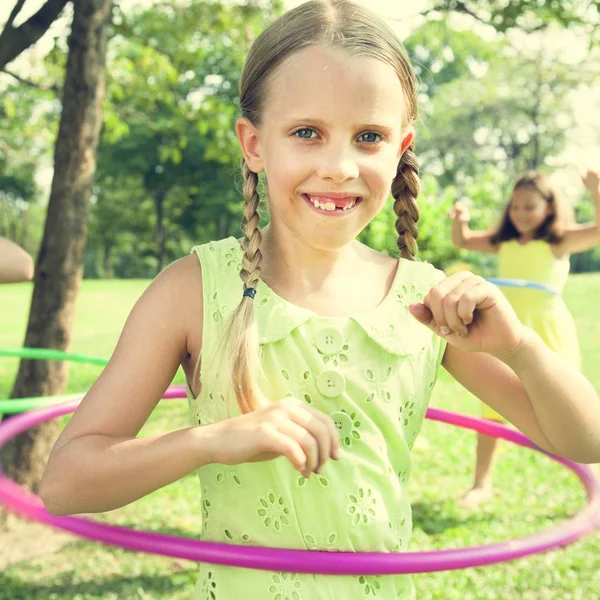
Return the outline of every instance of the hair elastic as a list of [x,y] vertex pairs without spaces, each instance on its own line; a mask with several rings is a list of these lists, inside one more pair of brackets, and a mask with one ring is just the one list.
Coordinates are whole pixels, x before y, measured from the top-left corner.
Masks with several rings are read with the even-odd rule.
[[245,289],[243,293],[243,297],[249,297],[252,299],[254,299],[256,295],[256,289],[252,287]]

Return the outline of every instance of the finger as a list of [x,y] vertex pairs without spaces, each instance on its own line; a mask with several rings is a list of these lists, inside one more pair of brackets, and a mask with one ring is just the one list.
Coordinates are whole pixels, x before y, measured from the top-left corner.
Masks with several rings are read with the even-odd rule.
[[[315,409],[309,410],[313,407],[303,406],[290,410],[290,418],[297,424],[309,432],[316,441],[317,445],[317,464],[312,470],[319,473],[326,460],[331,457],[332,451],[332,432],[322,417],[327,416]],[[333,429],[335,426],[332,421]]]
[[423,304],[416,303],[409,306],[409,310],[414,317],[421,323],[429,328],[437,335],[441,337],[445,337],[449,334],[442,332],[440,327],[434,318],[430,310]]
[[[446,320],[451,331],[460,336],[464,336],[468,335],[467,325],[471,323],[473,319],[473,312],[475,308],[472,291],[476,287],[481,284],[482,280],[477,277],[469,277],[463,281],[447,294],[444,300],[444,308]],[[463,298],[469,299],[464,303]]]
[[424,304],[420,303],[414,303],[409,306],[409,311],[419,322],[436,331],[437,325],[434,320],[431,312]]
[[329,441],[329,446],[330,450],[328,456],[334,459],[339,459],[339,452],[340,446],[339,431],[333,420],[330,416],[315,408],[307,405],[304,407],[325,425]]
[[287,419],[278,424],[278,429],[280,432],[296,441],[301,448],[306,458],[303,474],[306,477],[316,470],[319,463],[319,445],[317,440],[309,430],[299,425],[291,420]]
[[445,296],[443,303],[444,317],[448,328],[450,331],[446,334],[449,335],[455,334],[458,335],[463,336],[467,334],[466,326],[461,320],[458,314],[458,305],[461,297],[461,293],[457,288]]
[[463,293],[457,307],[457,312],[459,317],[466,327],[466,335],[468,335],[468,327],[473,321],[477,304],[477,299],[479,295],[479,291],[476,291],[476,288],[484,284],[481,282],[476,282],[473,287]]
[[288,459],[295,469],[303,473],[306,471],[307,459],[306,455],[301,445],[292,437],[287,435],[274,427],[270,427],[267,433],[263,432],[263,440],[266,450],[274,452],[280,456],[284,456]]
[[429,310],[432,314],[433,318],[439,327],[441,335],[447,335],[451,332],[446,319],[444,307],[444,300],[449,293],[461,283],[470,277],[473,277],[473,274],[467,271],[461,271],[445,279],[430,289],[424,298],[423,303]]
[[500,299],[503,298],[502,292],[494,285],[486,281],[478,277],[474,279],[474,285],[465,292],[465,306],[458,309],[466,321],[469,314],[474,318],[476,312],[488,309],[497,304]]
[[322,423],[326,428],[328,440],[328,451],[325,455],[325,461],[328,456],[337,460],[339,457],[339,449],[340,445],[339,436],[339,432],[332,418],[319,410],[297,399],[289,399],[285,405],[290,415],[294,414],[293,418],[301,425],[306,427],[309,423],[309,419],[315,418]]

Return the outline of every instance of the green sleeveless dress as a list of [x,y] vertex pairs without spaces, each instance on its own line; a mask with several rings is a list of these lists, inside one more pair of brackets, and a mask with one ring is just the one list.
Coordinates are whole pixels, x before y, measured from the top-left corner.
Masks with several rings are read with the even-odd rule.
[[[445,349],[445,342],[413,318],[407,307],[422,298],[444,275],[430,265],[401,259],[391,290],[379,306],[361,315],[340,318],[324,317],[285,301],[261,281],[254,302],[259,333],[262,374],[258,378],[262,393],[273,402],[292,395],[331,416],[339,430],[341,442],[340,460],[327,462],[321,474],[304,479],[285,458],[230,467],[219,464],[207,465],[198,470],[201,487],[202,539],[242,545],[326,551],[405,552],[413,528],[407,486],[411,468],[411,450],[420,429]],[[201,564],[196,587],[197,600],[353,600],[361,598],[410,599],[416,597],[410,576],[330,576],[265,571]],[[234,237],[193,248],[202,266],[204,308],[202,357],[213,357],[227,320],[242,297],[242,283],[239,277],[242,250]],[[203,359],[200,376],[203,388],[197,399],[188,391],[192,424],[201,426],[239,415],[235,401],[227,401],[227,379],[210,370],[210,360]]]

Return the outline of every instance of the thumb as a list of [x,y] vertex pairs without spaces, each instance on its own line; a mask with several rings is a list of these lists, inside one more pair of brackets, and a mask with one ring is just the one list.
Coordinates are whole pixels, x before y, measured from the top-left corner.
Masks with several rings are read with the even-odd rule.
[[422,303],[415,303],[409,306],[409,309],[412,315],[422,324],[426,326],[437,335],[443,338],[447,337],[446,333],[443,333],[435,320],[431,311]]
[[427,326],[433,330],[437,327],[435,321],[431,312],[424,304],[420,303],[414,303],[409,306],[410,313],[421,323]]

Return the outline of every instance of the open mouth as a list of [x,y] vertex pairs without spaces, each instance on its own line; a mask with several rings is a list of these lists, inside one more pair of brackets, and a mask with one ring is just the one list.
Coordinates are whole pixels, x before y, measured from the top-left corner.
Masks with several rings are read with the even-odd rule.
[[315,208],[320,211],[328,213],[344,213],[351,210],[360,203],[362,199],[357,196],[353,197],[335,198],[320,196],[318,197],[307,194],[303,194],[303,197]]

